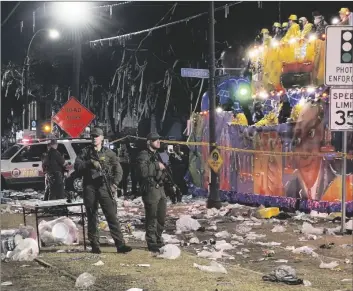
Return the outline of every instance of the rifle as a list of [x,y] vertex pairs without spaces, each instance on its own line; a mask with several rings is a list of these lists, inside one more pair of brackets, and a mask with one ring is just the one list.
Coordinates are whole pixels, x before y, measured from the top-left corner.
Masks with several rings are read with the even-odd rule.
[[102,162],[99,158],[98,154],[96,150],[94,150],[94,156],[95,160],[97,160],[101,166],[101,169],[96,171],[99,172],[95,175],[94,175],[93,179],[99,177],[103,177],[103,181],[105,184],[107,188],[108,193],[113,202],[115,202],[114,196],[111,189],[106,173],[107,172],[103,169],[103,165],[104,166]]
[[173,203],[175,203],[177,199],[178,202],[181,201],[181,191],[178,186],[174,183],[172,176],[172,173],[169,167],[164,163],[159,154],[160,153],[155,152],[154,156],[157,161],[162,163],[165,167],[164,173],[165,172],[167,177],[168,183],[165,182],[166,186],[168,194],[172,194],[170,197]]

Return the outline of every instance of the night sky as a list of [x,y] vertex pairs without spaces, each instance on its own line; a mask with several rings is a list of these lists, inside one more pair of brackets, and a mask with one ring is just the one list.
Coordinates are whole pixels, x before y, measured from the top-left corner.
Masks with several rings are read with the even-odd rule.
[[[2,25],[1,42],[1,60],[3,65],[10,61],[22,65],[29,41],[33,34],[33,11],[37,8],[36,19],[36,29],[53,27],[60,28],[62,35],[61,39],[57,41],[50,41],[43,37],[39,37],[33,44],[32,59],[36,60],[35,66],[37,82],[51,84],[70,85],[72,76],[72,27],[68,28],[62,25],[58,26],[50,15],[50,2],[46,6],[46,13],[43,12],[43,2],[34,2],[26,1],[21,3],[7,22]],[[127,33],[153,27],[172,6],[176,2],[142,2],[138,1],[113,8],[113,18],[109,18],[109,10],[100,9],[98,14],[89,19],[90,24],[83,31],[84,46],[83,44],[81,83],[85,81],[92,75],[103,86],[107,85],[120,61],[123,49],[117,42],[111,47],[107,44],[101,48],[94,49],[89,46],[88,41],[123,33]],[[171,67],[177,58],[180,62],[174,72],[180,73],[180,67],[190,65],[194,67],[207,68],[208,41],[206,37],[208,25],[208,19],[206,15],[186,23],[180,24],[156,31],[144,41],[142,48],[147,50],[138,54],[139,63],[148,60],[148,70],[149,79],[155,81],[163,78],[166,69]],[[216,23],[215,27],[216,49],[216,58],[220,57],[221,52],[229,45],[236,49],[240,44],[248,47],[262,28],[266,27],[270,29],[273,23],[279,21],[279,1],[261,2],[263,8],[258,8],[258,1],[250,2],[246,1],[229,8],[229,13],[226,19],[224,10],[215,13]],[[326,21],[330,23],[331,17],[336,16],[341,7],[353,8],[352,2],[336,1],[299,2],[289,1],[281,1],[280,6],[281,16],[281,22],[287,21],[289,14],[295,14],[299,17],[305,16],[312,22],[311,12],[318,9],[325,17]],[[200,13],[208,11],[208,2],[179,2],[172,16],[168,15],[163,24]],[[1,2],[1,17],[3,22],[18,2]],[[147,34],[143,34],[126,41],[126,47],[134,50]],[[177,82],[173,89],[174,103],[180,103],[179,96],[186,94],[185,89],[178,88]],[[189,105],[185,102],[184,106],[180,105],[179,112],[188,112]],[[231,2],[215,2],[215,8],[219,7]],[[97,6],[118,2],[94,2]],[[24,22],[22,34],[20,30],[20,21]]]

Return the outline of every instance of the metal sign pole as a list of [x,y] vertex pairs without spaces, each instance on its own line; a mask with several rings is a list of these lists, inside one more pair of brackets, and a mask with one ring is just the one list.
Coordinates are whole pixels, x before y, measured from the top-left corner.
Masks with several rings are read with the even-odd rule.
[[[347,162],[347,153],[348,135],[348,131],[344,131],[343,134],[343,142],[342,151],[343,155],[342,176],[342,189],[341,210],[342,216],[341,221],[341,233],[344,234],[346,230],[346,182]],[[353,25],[353,21],[352,12],[349,19],[349,25]]]
[[[209,76],[209,132],[210,154],[216,147],[215,145],[216,141],[216,130],[215,101],[216,97],[215,82],[215,46],[214,17],[214,3],[212,0],[209,4],[209,55],[209,67],[210,71]],[[207,204],[207,208],[214,208],[221,209],[221,203],[219,195],[219,185],[218,176],[216,172],[211,168],[211,181],[209,189],[209,194]]]
[[347,161],[347,155],[346,157],[347,151],[347,131],[343,131],[343,146],[342,151],[343,155],[342,176],[342,190],[341,209],[342,216],[341,221],[341,234],[345,233],[346,213],[346,181]]

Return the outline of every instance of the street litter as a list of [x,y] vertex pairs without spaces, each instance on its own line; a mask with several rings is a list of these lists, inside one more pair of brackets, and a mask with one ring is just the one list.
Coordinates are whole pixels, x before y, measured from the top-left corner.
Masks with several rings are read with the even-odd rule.
[[131,288],[127,290],[125,291],[143,291],[143,289],[137,288]]
[[145,232],[143,231],[133,231],[132,234],[134,238],[138,240],[145,241]]
[[282,243],[274,242],[254,242],[254,244],[257,244],[263,246],[280,246],[281,244]]
[[199,244],[200,242],[198,238],[196,237],[192,237],[189,241],[190,244]]
[[311,282],[307,280],[303,280],[303,284],[305,287],[309,287],[313,285],[312,284]]
[[96,281],[96,277],[86,272],[84,273],[82,273],[76,280],[75,287],[81,289],[86,289],[93,285],[94,285],[95,281]]
[[223,250],[222,250],[218,252],[213,250],[212,252],[206,251],[208,250],[204,250],[202,251],[197,254],[198,256],[198,257],[210,259],[217,260],[217,259],[221,259],[223,255]]
[[298,248],[292,247],[292,249],[288,248],[285,249],[293,250],[291,251],[295,254],[301,254],[301,253],[313,256],[314,257],[318,257],[318,254],[314,252],[314,249],[307,246],[302,246],[304,247],[300,247]]
[[319,266],[319,268],[324,269],[333,269],[337,267],[338,265],[339,267],[339,263],[336,261],[332,261],[331,263],[327,263],[321,262]]
[[320,213],[314,210],[312,210],[309,215],[313,217],[320,218],[327,218],[329,216],[328,213]]
[[11,286],[14,284],[10,281],[4,281],[6,282],[2,282],[1,285],[2,286]]
[[175,245],[171,244],[168,244],[160,248],[160,254],[156,257],[167,259],[172,259],[172,260],[176,259],[181,255],[181,251],[179,247]]
[[282,259],[278,259],[280,260],[276,260],[275,263],[288,263],[288,260]]
[[228,243],[224,240],[220,241],[216,241],[215,248],[217,250],[230,250],[234,249],[234,245],[233,247],[230,243]]
[[174,236],[175,235],[171,235],[164,233],[163,232],[162,237],[163,239],[166,244],[179,244],[180,242],[181,241]]
[[231,236],[229,232],[227,231],[222,231],[217,233],[214,235],[218,238],[229,238]]
[[297,278],[295,269],[289,266],[285,265],[281,265],[274,270],[268,275],[261,277],[265,281],[277,282],[281,282],[285,283],[289,285],[298,285],[303,284],[303,280],[298,278]]
[[241,234],[245,234],[250,232],[252,228],[241,224],[242,225],[238,225],[235,230],[237,232]]
[[200,223],[196,220],[192,218],[188,215],[181,215],[179,219],[176,222],[176,227],[177,233],[180,232],[196,231],[197,230],[201,227]]
[[91,265],[95,266],[103,266],[104,264],[104,262],[100,260],[100,261],[97,262]]
[[152,265],[148,264],[137,264],[138,267],[149,267]]
[[322,228],[317,228],[313,227],[310,223],[304,222],[302,226],[301,232],[305,234],[309,234],[322,235],[324,233],[324,229]]
[[267,236],[264,234],[257,234],[253,232],[251,232],[245,235],[245,237],[246,240],[254,240],[262,238],[264,238]]
[[320,248],[323,249],[330,249],[336,244],[332,243],[328,243],[330,244],[324,244],[320,245]]
[[211,261],[209,266],[201,265],[199,265],[195,263],[193,265],[194,267],[199,269],[203,271],[209,272],[220,273],[227,274],[227,270],[224,267],[224,266],[214,261]]
[[286,230],[286,228],[281,225],[277,225],[270,231],[276,233],[285,232]]
[[6,257],[11,260],[16,261],[32,261],[38,256],[39,252],[37,241],[31,238],[25,238],[27,239],[20,240],[13,251],[8,251]]
[[38,224],[39,232],[42,243],[46,245],[46,246],[50,245],[57,244],[71,245],[79,243],[79,234],[78,229],[76,225],[70,218],[64,217],[59,218],[48,222],[43,220]]

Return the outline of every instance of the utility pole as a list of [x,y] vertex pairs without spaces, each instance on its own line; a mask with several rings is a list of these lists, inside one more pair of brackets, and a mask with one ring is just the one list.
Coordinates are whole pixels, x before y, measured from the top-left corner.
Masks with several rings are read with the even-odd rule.
[[27,55],[25,59],[24,70],[25,70],[24,74],[23,87],[25,98],[24,112],[24,116],[23,129],[29,129],[29,114],[30,116],[29,109],[29,102],[28,104],[29,98],[29,88],[30,66],[29,53],[27,53]]
[[81,38],[78,34],[73,41],[75,41],[73,51],[73,72],[72,91],[72,95],[80,101],[80,71],[81,63],[82,51]]
[[[216,147],[216,122],[215,118],[216,100],[215,77],[215,46],[214,17],[214,3],[212,0],[209,4],[209,68],[209,142],[210,154]],[[211,181],[209,189],[209,194],[207,204],[207,208],[221,208],[221,203],[219,195],[219,183],[218,174],[211,169]]]

